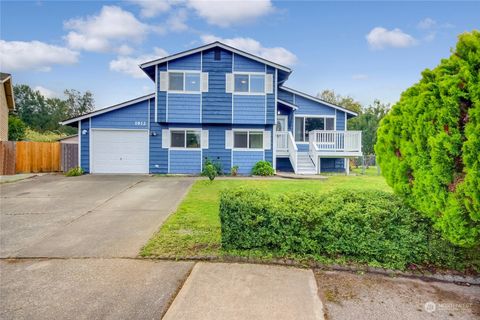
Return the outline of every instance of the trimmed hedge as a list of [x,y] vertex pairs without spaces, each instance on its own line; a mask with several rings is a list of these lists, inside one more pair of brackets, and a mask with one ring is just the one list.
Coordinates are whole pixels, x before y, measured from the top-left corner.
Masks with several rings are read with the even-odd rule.
[[337,190],[331,193],[320,195],[312,193],[296,193],[273,198],[266,193],[255,189],[240,188],[223,191],[220,198],[220,213],[222,236],[222,247],[226,250],[261,250],[281,256],[302,256],[308,258],[327,258],[335,260],[344,260],[397,269],[404,269],[411,264],[434,265],[463,270],[468,264],[466,257],[467,253],[443,240],[433,230],[430,220],[422,217],[415,211],[402,203],[400,198],[390,193],[374,191]]

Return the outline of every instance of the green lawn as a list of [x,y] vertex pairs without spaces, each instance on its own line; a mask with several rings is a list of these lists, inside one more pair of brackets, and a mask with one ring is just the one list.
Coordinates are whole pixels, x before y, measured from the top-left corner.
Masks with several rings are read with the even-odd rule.
[[277,195],[288,192],[301,191],[310,191],[322,193],[339,188],[352,188],[364,190],[370,189],[387,191],[391,189],[386,183],[383,177],[366,175],[364,176],[332,176],[325,180],[243,180],[239,179],[210,181],[206,180],[200,180],[196,182],[175,213],[170,216],[160,229],[149,241],[141,251],[141,256],[177,258],[216,256],[222,255],[220,243],[221,237],[219,214],[219,195],[221,190],[240,186],[250,186],[260,188]]

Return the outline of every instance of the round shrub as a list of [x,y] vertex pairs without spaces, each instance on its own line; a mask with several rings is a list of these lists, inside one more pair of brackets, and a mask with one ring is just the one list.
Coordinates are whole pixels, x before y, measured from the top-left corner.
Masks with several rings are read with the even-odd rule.
[[461,34],[455,49],[449,58],[444,60],[433,70],[425,70],[420,81],[402,93],[400,100],[382,121],[378,130],[378,138],[375,148],[379,164],[389,185],[411,205],[433,221],[435,225],[451,243],[466,247],[474,247],[480,245],[480,70],[480,31]]
[[254,166],[252,169],[252,173],[253,175],[264,176],[271,176],[274,174],[274,170],[271,163],[267,161],[258,161]]
[[84,172],[82,168],[80,167],[76,167],[69,169],[65,174],[65,176],[70,177],[76,176],[80,176],[84,174]]
[[217,175],[217,170],[215,166],[212,164],[211,163],[204,165],[204,167],[202,173],[203,176],[207,176],[211,182],[212,181],[213,181]]

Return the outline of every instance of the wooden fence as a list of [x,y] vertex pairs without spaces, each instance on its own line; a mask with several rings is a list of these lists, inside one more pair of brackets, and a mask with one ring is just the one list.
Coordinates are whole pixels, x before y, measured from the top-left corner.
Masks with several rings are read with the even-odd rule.
[[9,141],[3,141],[5,142],[0,142],[0,175],[11,175],[15,174],[15,142]]
[[60,142],[25,142],[21,141],[16,143],[16,172],[19,173],[54,172],[60,171]]
[[62,148],[60,142],[30,142],[20,141],[16,142],[8,141],[0,142],[0,175],[9,175],[19,173],[56,172],[69,169],[78,165],[78,155],[77,144],[73,144],[65,148],[65,153],[62,157]]
[[62,143],[61,146],[61,171],[66,172],[70,169],[78,166],[78,145],[76,144],[70,144]]

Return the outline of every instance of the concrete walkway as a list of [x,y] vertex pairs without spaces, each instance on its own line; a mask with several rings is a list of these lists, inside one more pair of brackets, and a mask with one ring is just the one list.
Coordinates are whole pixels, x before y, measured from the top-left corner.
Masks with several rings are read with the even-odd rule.
[[313,272],[309,270],[263,265],[197,263],[192,272],[163,319],[169,320],[222,319],[238,320],[247,319],[301,319],[305,320],[323,319],[322,304],[317,294],[317,287]]

